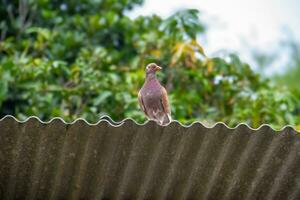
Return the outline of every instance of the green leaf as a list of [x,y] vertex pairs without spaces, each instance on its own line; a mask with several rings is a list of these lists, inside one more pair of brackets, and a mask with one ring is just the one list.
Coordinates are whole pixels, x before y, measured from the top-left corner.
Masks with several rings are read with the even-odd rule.
[[102,104],[108,97],[112,95],[112,92],[110,91],[105,91],[101,92],[98,96],[99,97],[97,97],[93,100],[93,104],[96,106],[98,106]]

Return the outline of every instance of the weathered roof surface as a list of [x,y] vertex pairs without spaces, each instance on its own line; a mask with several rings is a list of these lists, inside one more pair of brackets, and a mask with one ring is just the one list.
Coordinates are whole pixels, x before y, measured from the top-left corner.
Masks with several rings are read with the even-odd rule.
[[128,120],[118,123],[113,122],[108,118],[104,118],[97,124],[91,125],[82,120],[78,120],[70,125],[59,119],[55,119],[48,123],[42,123],[36,118],[31,118],[24,122],[19,122],[11,117],[5,117],[0,123],[0,199],[247,199],[300,199],[300,134],[289,126],[280,131],[275,131],[266,125],[254,130],[243,124],[231,130],[223,124],[218,124],[211,128],[206,127],[199,123],[195,123],[188,127],[184,127],[176,122],[164,127],[158,125],[151,121],[143,125],[137,125],[133,120]]

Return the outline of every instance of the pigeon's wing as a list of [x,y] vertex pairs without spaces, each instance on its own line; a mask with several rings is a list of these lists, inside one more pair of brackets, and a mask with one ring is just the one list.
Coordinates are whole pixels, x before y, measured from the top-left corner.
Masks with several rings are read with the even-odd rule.
[[141,93],[141,91],[139,91],[138,96],[138,100],[140,107],[144,113],[148,116],[146,109],[144,105]]
[[169,115],[171,114],[170,106],[169,104],[168,95],[166,89],[163,87],[161,87],[162,94],[161,101],[164,112]]

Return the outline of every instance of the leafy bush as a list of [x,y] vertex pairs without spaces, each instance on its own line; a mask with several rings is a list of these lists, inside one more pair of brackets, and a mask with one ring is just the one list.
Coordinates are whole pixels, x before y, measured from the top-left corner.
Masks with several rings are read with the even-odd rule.
[[0,116],[11,114],[23,119],[30,115],[36,115],[45,121],[58,115],[68,121],[82,116],[92,122],[96,122],[102,114],[108,114],[115,120],[120,120],[126,117],[131,117],[140,122],[145,120],[143,113],[139,110],[137,99],[137,93],[144,80],[144,69],[147,63],[155,62],[163,67],[163,73],[159,73],[159,78],[167,88],[172,106],[172,116],[185,124],[197,120],[210,124],[222,120],[232,126],[244,121],[257,128],[261,123],[269,123],[277,127],[287,124],[297,125],[300,121],[293,114],[296,108],[297,100],[291,93],[270,85],[268,80],[263,79],[253,71],[235,55],[231,54],[224,58],[208,58],[205,54],[203,48],[197,41],[197,36],[201,36],[205,30],[205,26],[199,19],[199,12],[193,9],[180,11],[166,19],[156,16],[141,16],[135,19],[131,19],[125,14],[135,6],[142,4],[142,0],[126,0],[122,1],[114,0],[96,1],[88,0],[60,2],[43,0],[31,1],[8,1],[0,6],[1,23],[0,64]]

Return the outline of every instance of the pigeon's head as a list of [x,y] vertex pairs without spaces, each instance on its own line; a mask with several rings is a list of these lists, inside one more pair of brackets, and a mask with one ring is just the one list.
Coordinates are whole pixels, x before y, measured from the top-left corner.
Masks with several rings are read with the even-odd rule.
[[150,73],[155,74],[155,72],[161,70],[162,68],[156,64],[155,63],[151,63],[147,65],[146,68],[146,73],[148,74],[152,74]]

